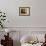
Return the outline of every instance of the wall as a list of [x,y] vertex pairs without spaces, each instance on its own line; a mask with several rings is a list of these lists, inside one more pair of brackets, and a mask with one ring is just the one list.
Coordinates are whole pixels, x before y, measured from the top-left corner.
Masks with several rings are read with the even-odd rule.
[[[6,12],[7,20],[5,23],[5,26],[9,28],[7,29],[11,29],[12,32],[13,30],[16,31],[20,31],[20,37],[25,34],[29,33],[30,35],[31,31],[38,31],[39,32],[40,31],[45,31],[44,33],[46,33],[46,5],[46,0],[0,0],[0,10],[3,10],[1,11]],[[31,12],[30,16],[19,16],[19,7],[21,7],[22,6],[28,6],[32,9],[29,10],[31,11],[30,14]],[[19,36],[17,34],[16,32],[16,34],[15,37],[16,35],[15,41],[16,39],[19,40],[17,39]],[[18,43],[16,43],[17,46],[20,44]],[[17,40],[16,42],[18,42]],[[15,46],[15,45],[14,44],[14,46]],[[36,33],[37,33],[37,32],[36,32]]]
[[[26,33],[27,34],[29,32],[30,33],[31,31],[46,31],[46,5],[45,5],[46,4],[46,0],[0,0],[0,10],[2,10],[3,12],[6,12],[6,15],[7,15],[7,22],[5,22],[5,26],[8,27],[8,29],[11,29],[13,31],[14,30],[14,31],[20,31],[20,36],[23,35]],[[21,6],[28,6],[32,8],[30,9],[31,12],[30,13],[31,13],[30,16],[19,16],[19,7],[21,7]],[[19,36],[16,34],[16,36]],[[24,32],[23,31],[24,31]],[[25,32],[26,31],[26,32]],[[24,32],[25,32],[25,33]],[[46,33],[46,32],[45,33]],[[18,38],[18,37],[17,38]],[[18,39],[17,40],[18,40]]]
[[45,14],[46,10],[46,4],[45,6],[46,2],[45,4],[46,0],[33,0],[32,5],[32,18],[31,16],[32,20],[32,26],[37,26],[42,27],[46,27],[46,21],[45,23],[46,17],[46,12]]
[[[46,27],[46,7],[45,3],[46,5],[46,0],[0,0],[0,9],[5,12],[6,12],[8,22],[7,22],[5,26],[8,27]],[[19,7],[21,7],[22,6],[27,6],[31,7],[30,12],[31,10],[30,14],[31,12],[30,16],[19,16]]]
[[[20,16],[19,15],[19,7],[24,6],[30,6],[31,5],[31,1],[29,0],[30,1],[25,0],[21,1],[23,0],[6,0],[8,1],[4,0],[1,0],[0,3],[0,7],[1,5],[0,9],[3,11],[5,11],[7,16],[8,22],[6,25],[7,27],[11,27],[22,26],[28,25],[30,23],[29,19],[30,21],[30,15],[29,17],[25,16],[27,17],[22,16],[24,17]],[[29,21],[28,23],[26,22]],[[29,4],[28,5],[28,3],[29,3]],[[23,24],[22,25],[22,23],[23,23]],[[26,23],[27,23],[27,24],[26,25]]]

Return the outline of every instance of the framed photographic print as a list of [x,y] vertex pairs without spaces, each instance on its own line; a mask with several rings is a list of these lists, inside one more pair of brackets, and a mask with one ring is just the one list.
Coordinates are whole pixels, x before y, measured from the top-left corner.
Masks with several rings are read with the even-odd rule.
[[19,7],[19,16],[30,16],[30,7]]

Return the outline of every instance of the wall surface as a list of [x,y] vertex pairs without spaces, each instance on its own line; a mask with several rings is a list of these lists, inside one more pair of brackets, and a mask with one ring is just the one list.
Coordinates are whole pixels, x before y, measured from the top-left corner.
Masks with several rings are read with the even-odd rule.
[[[5,12],[6,12],[7,17],[7,21],[5,25],[7,27],[46,27],[46,7],[45,3],[46,5],[46,0],[0,0],[0,10],[1,10]],[[25,6],[30,7],[30,16],[19,16],[19,7],[22,7],[20,6]]]
[[[6,12],[7,19],[5,23],[5,26],[8,27],[8,29],[10,29],[10,31],[21,31],[19,32],[20,33],[20,36],[19,36],[19,34],[15,33],[13,35],[15,34],[15,39],[14,36],[13,36],[13,39],[17,40],[16,39],[18,40],[19,38],[17,38],[23,36],[23,35],[28,33],[28,34],[31,34],[32,33],[32,31],[38,31],[39,32],[39,31],[45,31],[44,33],[46,33],[46,0],[0,0],[0,10],[2,10],[3,12]],[[26,6],[26,7],[30,7],[30,16],[19,16],[19,7]],[[17,46],[21,43],[16,43]],[[2,37],[1,35],[0,37]],[[38,33],[36,32],[36,33]],[[1,29],[0,29],[1,30]],[[43,32],[42,32],[43,33]],[[1,33],[0,33],[1,34]],[[11,35],[12,36],[12,35]],[[17,41],[18,42],[18,41]],[[15,42],[14,42],[15,43]],[[15,46],[15,45],[14,46]]]

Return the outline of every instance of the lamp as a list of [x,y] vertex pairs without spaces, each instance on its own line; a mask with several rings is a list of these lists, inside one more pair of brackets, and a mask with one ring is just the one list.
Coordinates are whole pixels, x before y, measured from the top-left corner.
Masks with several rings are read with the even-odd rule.
[[5,29],[5,31],[7,34],[8,37],[9,35],[9,29]]
[[5,32],[8,33],[10,31],[7,29],[5,29]]

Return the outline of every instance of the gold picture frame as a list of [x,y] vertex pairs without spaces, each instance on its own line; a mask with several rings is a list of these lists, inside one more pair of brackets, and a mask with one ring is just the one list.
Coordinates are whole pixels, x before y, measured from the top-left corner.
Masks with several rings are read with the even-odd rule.
[[19,7],[19,16],[30,16],[30,7]]

